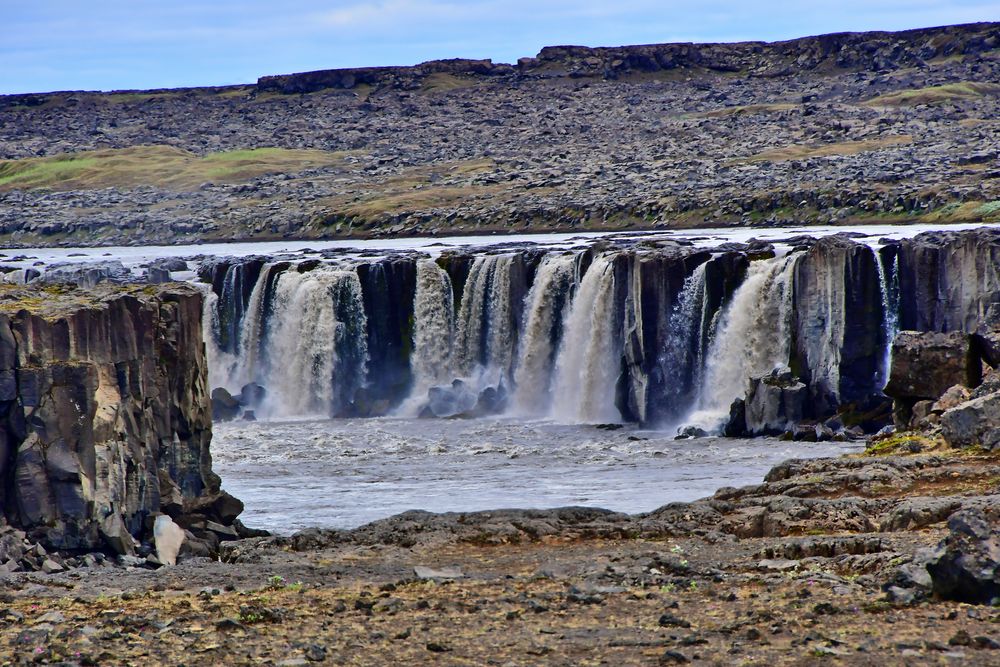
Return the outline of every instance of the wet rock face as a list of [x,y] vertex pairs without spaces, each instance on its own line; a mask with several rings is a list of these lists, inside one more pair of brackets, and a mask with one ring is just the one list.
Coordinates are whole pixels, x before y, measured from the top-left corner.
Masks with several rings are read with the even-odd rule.
[[808,416],[808,387],[792,374],[788,368],[778,369],[767,375],[753,379],[745,401],[745,433],[751,435],[779,435]]
[[1000,279],[995,268],[1000,260],[1000,229],[989,227],[967,232],[934,232],[922,234],[899,246],[899,324],[902,329],[925,331],[959,331],[974,332],[1000,303]]
[[892,346],[892,366],[889,381],[885,389],[886,394],[898,399],[936,400],[954,385],[977,386],[981,379],[981,367],[979,357],[974,351],[969,335],[959,332],[944,333],[904,331],[897,334]]
[[2,304],[15,303],[0,313],[0,504],[4,519],[26,531],[30,537],[55,549],[133,551],[137,538],[148,537],[154,515],[165,512],[179,518],[194,505],[219,494],[220,479],[211,471],[211,417],[207,385],[207,368],[201,333],[202,296],[196,289],[177,286],[155,293],[135,289],[64,290],[50,294],[45,303],[29,310],[16,308],[30,294],[6,290]]

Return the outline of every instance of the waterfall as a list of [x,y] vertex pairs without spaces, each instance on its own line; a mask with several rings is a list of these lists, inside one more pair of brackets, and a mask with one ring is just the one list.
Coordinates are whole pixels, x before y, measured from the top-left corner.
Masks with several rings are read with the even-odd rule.
[[525,325],[519,343],[519,353],[514,372],[515,393],[513,410],[517,414],[527,416],[539,416],[547,413],[551,399],[552,370],[555,352],[562,334],[561,328],[563,311],[573,287],[577,257],[573,255],[550,254],[544,257],[538,267],[533,284],[525,299],[527,314]]
[[219,342],[221,325],[219,314],[219,298],[212,290],[210,285],[197,285],[203,294],[202,321],[202,331],[205,344],[206,354],[209,376],[213,387],[222,386],[232,391],[233,387],[231,380],[234,370],[240,364],[240,356],[223,349]]
[[426,399],[427,391],[432,385],[451,382],[454,322],[454,310],[452,286],[449,276],[437,263],[429,259],[422,259],[417,262],[417,282],[414,306],[414,323],[413,346],[410,361],[414,382],[410,397],[399,410],[400,415],[413,415]]
[[620,421],[621,415],[615,404],[617,382],[621,366],[621,342],[616,334],[620,325],[616,310],[614,268],[611,255],[603,254],[595,258],[584,275],[564,322],[564,334],[557,356],[553,386],[553,399],[552,416],[563,422],[603,423]]
[[352,403],[356,393],[364,384],[367,354],[366,322],[361,297],[361,287],[356,272],[322,267],[307,272],[285,271],[277,280],[271,311],[268,315],[272,330],[265,343],[263,370],[256,374],[269,391],[265,412],[272,416],[339,414]]
[[474,261],[464,288],[458,319],[458,329],[453,360],[455,374],[466,378],[485,372],[484,382],[496,386],[508,378],[513,356],[514,333],[513,328],[510,277],[510,271],[514,254],[478,256]]
[[663,395],[661,399],[667,405],[661,406],[667,413],[676,415],[691,401],[690,394],[698,388],[704,358],[705,328],[710,321],[705,305],[706,269],[708,262],[701,264],[686,278],[668,321],[666,343],[657,361],[663,376]]
[[258,380],[255,374],[259,364],[259,356],[261,352],[263,326],[266,324],[265,299],[274,264],[265,264],[261,271],[248,300],[240,332],[241,348],[241,353],[238,364],[230,371],[227,384],[233,392],[249,382]]
[[799,254],[752,262],[746,277],[719,318],[715,333],[710,343],[697,408],[685,421],[706,430],[717,430],[725,424],[732,401],[745,395],[749,378],[762,375],[777,367],[789,364],[792,315],[792,281]]
[[898,331],[899,271],[899,256],[898,252],[894,254],[891,276],[880,251],[873,249],[879,273],[881,301],[884,315],[883,320],[883,333],[884,337],[883,358],[881,363],[880,374],[876,386],[880,388],[885,386],[889,379],[892,343]]

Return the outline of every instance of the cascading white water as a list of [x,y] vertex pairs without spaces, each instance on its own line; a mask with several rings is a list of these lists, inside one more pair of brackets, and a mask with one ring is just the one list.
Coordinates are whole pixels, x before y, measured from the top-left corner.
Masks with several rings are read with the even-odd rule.
[[219,298],[212,290],[211,286],[206,284],[195,284],[203,292],[202,323],[202,331],[205,344],[209,376],[213,387],[223,386],[232,392],[233,388],[231,380],[234,370],[240,364],[240,356],[223,350],[219,345],[219,335],[220,323],[218,306]]
[[478,256],[474,261],[467,278],[459,311],[453,368],[455,375],[467,378],[477,375],[483,383],[495,385],[508,378],[513,355],[513,341],[510,272],[514,254]]
[[261,336],[267,313],[264,312],[264,298],[271,271],[274,265],[270,263],[263,266],[249,298],[241,327],[240,339],[241,343],[241,353],[238,364],[231,369],[226,386],[233,390],[237,390],[249,382],[259,380],[255,375],[256,370],[259,366],[259,358],[262,343]]
[[891,352],[892,342],[898,332],[898,292],[899,256],[897,252],[894,256],[892,276],[890,276],[881,254],[877,249],[873,249],[879,273],[881,299],[883,310],[883,325],[884,347],[877,387],[882,388],[888,382],[891,363]]
[[733,400],[744,397],[750,377],[762,375],[777,367],[788,364],[790,354],[790,332],[792,321],[792,281],[799,254],[752,262],[746,277],[721,315],[707,355],[704,376],[696,409],[685,420],[686,424],[715,432],[725,424]]
[[527,314],[524,329],[520,338],[518,359],[514,371],[515,394],[513,404],[513,413],[524,416],[539,416],[547,413],[551,402],[551,385],[554,353],[558,346],[557,331],[563,313],[562,309],[574,282],[577,257],[573,255],[554,255],[546,255],[538,266],[533,284],[525,300]]
[[[269,315],[273,332],[266,341],[264,370],[255,374],[269,390],[264,412],[269,416],[327,415],[336,407],[335,399],[344,398],[340,393],[360,386],[364,380],[367,344],[360,283],[356,272],[325,267],[321,267],[308,272],[284,271],[277,280],[272,311]],[[353,362],[338,369],[341,360]]]
[[414,415],[426,399],[428,389],[434,385],[452,381],[452,356],[454,345],[454,309],[452,285],[448,275],[434,260],[422,259],[417,262],[417,282],[414,305],[414,325],[413,348],[409,363],[413,374],[413,387],[408,398],[397,412],[402,415]]
[[611,255],[600,255],[594,259],[584,275],[564,322],[564,333],[556,361],[551,414],[556,420],[573,423],[605,423],[621,421],[621,415],[615,404],[615,399],[621,360],[621,344],[616,335],[620,318],[615,313],[616,304],[614,270]]
[[[709,321],[705,306],[706,270],[708,262],[699,265],[685,280],[668,320],[666,344],[658,360],[663,374],[665,395],[675,402],[690,396],[690,392],[699,386],[704,354],[704,328]],[[661,406],[675,415],[682,405]]]

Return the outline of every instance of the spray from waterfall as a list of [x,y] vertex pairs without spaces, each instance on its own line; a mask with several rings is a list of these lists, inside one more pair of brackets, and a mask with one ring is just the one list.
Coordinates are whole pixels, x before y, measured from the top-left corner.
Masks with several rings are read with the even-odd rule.
[[614,268],[611,255],[603,254],[595,258],[584,275],[564,322],[564,333],[556,361],[551,415],[559,421],[574,423],[604,423],[621,421],[621,416],[615,402],[618,377],[620,373],[621,361],[620,319],[616,311]]
[[792,290],[794,270],[799,254],[752,262],[746,277],[719,318],[716,331],[710,343],[697,407],[685,420],[688,424],[710,431],[717,431],[725,424],[732,401],[745,395],[749,378],[761,375],[788,363],[790,355],[791,331],[793,313]]
[[220,339],[219,299],[210,286],[205,284],[197,284],[198,288],[202,291],[203,296],[202,319],[203,339],[205,343],[208,370],[213,386],[222,386],[232,391],[233,384],[231,379],[235,369],[240,363],[239,355],[224,350],[219,343]]
[[515,389],[513,412],[523,416],[539,416],[547,413],[551,402],[551,387],[554,358],[562,333],[561,328],[564,308],[571,294],[575,277],[576,255],[546,255],[539,264],[532,287],[525,299],[527,317],[518,348],[519,353],[514,372]]

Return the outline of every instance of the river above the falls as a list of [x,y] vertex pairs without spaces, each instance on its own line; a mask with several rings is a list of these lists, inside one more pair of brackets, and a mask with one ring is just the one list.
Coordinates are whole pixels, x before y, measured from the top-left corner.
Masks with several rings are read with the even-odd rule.
[[720,487],[758,484],[772,466],[786,459],[832,456],[861,450],[861,443],[810,443],[760,439],[701,438],[676,441],[671,433],[624,428],[609,431],[592,426],[554,424],[549,422],[488,419],[470,420],[431,420],[380,418],[301,421],[268,421],[216,424],[212,448],[215,469],[222,477],[224,487],[247,505],[242,518],[247,525],[285,534],[308,527],[351,528],[412,509],[440,512],[519,508],[551,508],[574,505],[605,508],[630,513],[647,512],[668,503],[707,497]]
[[822,237],[842,233],[860,234],[873,245],[880,240],[909,238],[923,232],[944,229],[956,231],[981,227],[981,223],[933,224],[922,223],[837,226],[828,225],[816,226],[731,227],[641,231],[637,232],[591,232],[504,234],[425,237],[400,237],[361,239],[263,241],[154,246],[65,247],[0,249],[3,264],[10,267],[43,269],[49,265],[117,261],[136,272],[152,261],[168,258],[219,257],[244,257],[256,255],[299,255],[303,260],[323,251],[370,253],[400,251],[419,251],[434,255],[450,249],[483,247],[499,244],[531,244],[541,248],[566,248],[588,243],[600,238],[671,239],[689,242],[698,247],[711,247],[728,242],[742,243],[753,239],[774,242],[798,236]]

